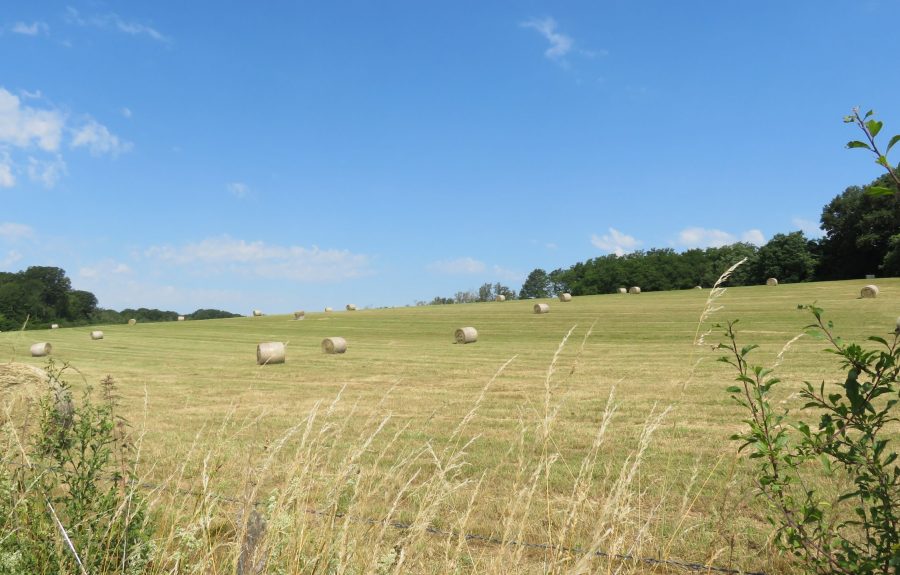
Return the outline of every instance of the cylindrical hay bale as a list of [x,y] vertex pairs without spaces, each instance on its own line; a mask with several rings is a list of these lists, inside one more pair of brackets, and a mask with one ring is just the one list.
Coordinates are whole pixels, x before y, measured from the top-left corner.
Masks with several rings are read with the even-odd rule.
[[499,302],[502,302],[506,300],[506,296],[502,294],[498,294],[495,299]]
[[104,335],[102,331],[96,330],[91,332],[90,336],[92,340],[99,340],[103,339]]
[[703,289],[701,285],[696,285],[694,289],[701,290]]
[[346,306],[346,310],[349,311],[355,311],[357,308],[355,304],[347,304]]
[[638,286],[632,286],[628,291],[629,294],[640,294],[642,289]]
[[624,287],[620,287],[617,289],[617,293],[620,294],[626,294],[628,290]]
[[280,364],[285,362],[285,345],[281,342],[264,342],[257,345],[257,364],[259,365]]
[[569,293],[563,293],[559,294],[559,300],[562,302],[570,302],[572,299],[572,295]]
[[128,320],[128,325],[134,326],[137,322],[137,320],[133,318],[132,318]]
[[767,287],[768,286],[777,286],[779,281],[775,278],[768,278],[766,282]]
[[324,309],[325,312],[332,312],[333,310],[333,308],[326,306]]
[[478,334],[476,328],[472,327],[464,327],[455,330],[455,340],[457,344],[464,344],[473,343],[477,341]]
[[185,321],[185,316],[178,316],[177,321]]
[[32,357],[41,357],[46,356],[51,354],[52,348],[51,343],[41,342],[39,343],[35,343],[31,345],[30,350]]
[[302,311],[295,311],[293,314],[294,319],[297,320],[302,320],[305,316],[305,311],[300,310]]
[[323,340],[321,346],[324,353],[329,354],[341,354],[345,352],[347,348],[347,343],[345,339],[341,337],[328,337]]
[[252,312],[253,317],[259,317],[263,315],[263,313],[261,310],[255,309]]
[[861,290],[860,295],[861,298],[876,298],[879,292],[879,288],[873,284],[864,286]]
[[51,329],[58,329],[59,327],[59,325],[55,323],[50,325]]
[[533,309],[535,314],[542,314],[549,313],[549,309],[550,309],[549,305],[544,303],[534,304]]

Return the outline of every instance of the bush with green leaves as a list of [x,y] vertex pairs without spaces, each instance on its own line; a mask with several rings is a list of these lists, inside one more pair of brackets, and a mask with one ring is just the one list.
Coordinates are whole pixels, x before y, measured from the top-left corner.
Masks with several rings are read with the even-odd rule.
[[[900,325],[891,338],[869,336],[870,348],[846,342],[834,334],[832,322],[825,320],[821,308],[801,305],[813,315],[815,322],[807,326],[808,334],[823,338],[828,344],[826,351],[839,356],[845,376],[838,382],[805,383],[798,395],[803,399],[802,418],[773,405],[773,389],[782,382],[771,369],[751,364],[749,358],[756,345],[739,346],[734,321],[725,325],[725,342],[717,346],[728,353],[719,359],[737,369],[736,384],[726,390],[746,412],[746,430],[733,436],[756,464],[758,495],[768,502],[777,545],[799,558],[810,572],[865,575],[900,573],[900,471],[891,438],[898,419],[898,376],[900,372]],[[812,487],[805,479],[814,474],[830,476],[829,489]]]
[[58,368],[51,362],[48,367],[48,385],[37,406],[36,421],[7,422],[3,430],[6,441],[0,476],[0,574],[51,573],[141,573],[148,562],[151,549],[147,507],[135,479],[135,459],[125,421],[116,415],[115,383],[109,376],[101,382],[102,396],[98,402],[89,386],[84,392],[80,404],[73,403],[71,390],[62,376],[66,368]]

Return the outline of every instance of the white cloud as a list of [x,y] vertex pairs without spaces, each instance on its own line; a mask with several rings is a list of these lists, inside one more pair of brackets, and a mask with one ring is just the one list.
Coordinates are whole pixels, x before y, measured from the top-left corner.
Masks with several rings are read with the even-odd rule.
[[87,147],[92,155],[97,156],[105,154],[109,154],[114,157],[121,153],[129,151],[132,147],[132,143],[121,140],[118,136],[111,133],[106,127],[91,118],[87,123],[74,131],[74,135],[71,146],[75,148],[80,147]]
[[47,33],[49,29],[47,23],[36,21],[30,24],[26,24],[25,22],[16,22],[11,28],[12,33],[31,36],[35,36],[41,33]]
[[58,181],[61,177],[67,173],[67,167],[61,156],[57,154],[53,160],[40,160],[33,157],[28,157],[29,163],[27,169],[28,176],[32,181],[40,183],[48,188],[52,188]]
[[101,279],[108,279],[112,276],[119,276],[132,273],[130,267],[126,264],[109,259],[106,259],[91,265],[83,267],[78,270],[78,274],[81,278],[90,279],[98,278]]
[[757,246],[761,246],[765,244],[766,240],[764,234],[760,230],[756,229],[752,229],[746,231],[742,233],[741,237],[741,241],[745,243],[749,243],[753,244]]
[[426,269],[432,272],[443,274],[452,275],[475,274],[484,272],[487,269],[485,263],[474,259],[470,257],[463,257],[458,259],[436,261],[427,265]]
[[809,238],[818,238],[824,236],[824,231],[821,227],[820,223],[798,217],[794,217],[791,221],[793,226],[794,226],[805,234]]
[[0,144],[6,144],[26,149],[34,144],[46,151],[53,151],[58,150],[65,120],[62,114],[56,110],[43,110],[21,105],[20,98],[0,87]]
[[526,278],[525,274],[496,265],[492,266],[493,275],[497,279],[510,282],[521,282]]
[[22,254],[14,250],[10,250],[2,260],[0,260],[0,267],[7,268],[11,266],[15,263],[22,259]]
[[102,29],[115,30],[133,36],[146,36],[156,41],[166,44],[170,44],[173,40],[152,27],[148,25],[132,21],[126,21],[115,13],[111,13],[102,15],[82,16],[78,10],[72,7],[68,7],[66,17],[68,23],[80,26],[88,26]]
[[300,246],[285,246],[273,245],[260,241],[249,242],[225,236],[221,236],[179,246],[154,246],[144,251],[144,256],[175,265],[186,265],[205,273],[233,273],[271,278],[284,278],[303,282],[336,281],[365,276],[371,274],[369,257],[362,254],[355,254],[347,250],[311,248]]
[[635,250],[642,242],[631,236],[623,233],[611,227],[608,229],[609,233],[602,236],[598,236],[594,233],[591,237],[591,243],[596,247],[607,252],[615,253],[618,257]]
[[133,115],[132,111],[127,107],[122,107],[120,110],[121,115],[126,118],[131,118]]
[[246,198],[250,194],[250,190],[249,186],[244,183],[240,182],[232,182],[227,184],[226,189],[235,197],[241,199]]
[[0,239],[3,239],[12,241],[24,239],[31,239],[34,235],[34,231],[30,226],[23,224],[11,222],[0,222]]
[[8,154],[4,152],[5,153],[0,154],[0,188],[10,188],[15,186],[16,180],[12,170],[12,164]]
[[544,52],[545,56],[552,60],[558,60],[562,58],[571,51],[575,41],[570,37],[557,31],[557,23],[552,17],[547,17],[542,19],[533,18],[525,22],[521,23],[521,27],[533,29],[546,39],[550,45]]

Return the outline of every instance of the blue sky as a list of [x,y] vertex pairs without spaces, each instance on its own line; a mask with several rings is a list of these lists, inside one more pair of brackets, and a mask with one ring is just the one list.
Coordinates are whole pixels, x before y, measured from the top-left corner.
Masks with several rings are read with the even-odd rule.
[[576,2],[34,2],[5,5],[0,20],[0,270],[15,271],[34,264],[64,267],[76,288],[94,291],[103,307],[156,307],[186,312],[202,307],[274,313],[325,307],[403,305],[498,281],[515,288],[536,266],[549,270],[599,255],[659,247],[682,249],[746,240],[761,243],[776,233],[798,230],[815,235],[822,206],[849,185],[867,183],[881,172],[864,152],[842,148],[858,135],[840,120],[854,105],[875,109],[890,135],[900,132],[898,44],[891,22],[900,21],[900,1],[694,2],[603,0]]

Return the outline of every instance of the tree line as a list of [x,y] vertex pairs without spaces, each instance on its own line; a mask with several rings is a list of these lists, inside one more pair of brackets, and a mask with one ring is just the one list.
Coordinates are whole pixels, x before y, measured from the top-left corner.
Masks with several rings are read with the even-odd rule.
[[[34,266],[18,272],[0,272],[0,331],[8,331],[23,328],[47,328],[54,323],[64,326],[123,323],[132,318],[142,322],[176,321],[179,316],[177,312],[146,308],[115,310],[100,308],[96,297],[92,292],[72,289],[71,282],[63,269],[49,266]],[[226,311],[211,309],[199,309],[191,314],[185,315],[186,319],[204,319],[240,317]]]

